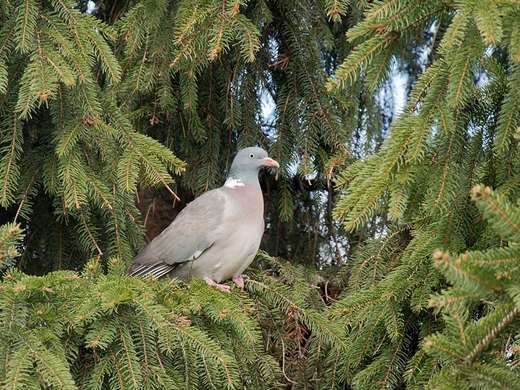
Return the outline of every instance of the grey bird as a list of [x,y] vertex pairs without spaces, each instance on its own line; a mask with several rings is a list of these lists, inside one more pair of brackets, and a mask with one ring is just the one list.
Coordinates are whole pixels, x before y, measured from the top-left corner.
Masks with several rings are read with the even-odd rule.
[[141,277],[152,275],[158,278],[165,276],[187,280],[193,277],[203,277],[207,283],[225,292],[230,292],[229,286],[220,283],[231,278],[239,287],[244,288],[243,273],[253,260],[258,250],[265,226],[263,198],[258,178],[261,167],[279,167],[279,163],[269,157],[266,151],[258,147],[249,147],[239,151],[234,159],[223,187],[208,191],[187,205],[170,225],[156,237],[136,256],[127,272],[129,275]]

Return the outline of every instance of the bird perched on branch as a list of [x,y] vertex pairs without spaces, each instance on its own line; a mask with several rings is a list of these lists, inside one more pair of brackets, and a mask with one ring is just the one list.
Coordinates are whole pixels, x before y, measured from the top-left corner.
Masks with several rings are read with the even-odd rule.
[[258,178],[261,167],[279,167],[278,163],[267,155],[267,151],[257,147],[249,147],[238,152],[233,161],[227,179],[222,187],[208,191],[187,205],[170,225],[147,245],[134,259],[127,273],[133,276],[143,277],[152,275],[158,278],[165,276],[186,280],[192,277],[203,277],[207,283],[225,292],[230,292],[230,287],[219,283],[231,278],[242,289],[244,285],[242,274],[252,261],[258,250],[265,226],[263,198]]

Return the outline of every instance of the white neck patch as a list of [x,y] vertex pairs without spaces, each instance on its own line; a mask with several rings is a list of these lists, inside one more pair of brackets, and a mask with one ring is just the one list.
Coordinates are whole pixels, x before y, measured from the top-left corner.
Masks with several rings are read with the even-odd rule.
[[228,177],[225,183],[224,182],[224,186],[228,188],[232,188],[241,187],[245,185],[240,179],[236,179],[232,177]]

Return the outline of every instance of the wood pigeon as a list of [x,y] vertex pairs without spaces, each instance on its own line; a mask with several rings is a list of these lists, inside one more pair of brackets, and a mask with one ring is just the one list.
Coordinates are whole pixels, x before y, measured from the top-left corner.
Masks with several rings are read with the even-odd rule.
[[266,151],[258,147],[248,147],[238,152],[233,161],[227,179],[222,187],[208,191],[187,205],[170,225],[147,245],[134,259],[127,273],[133,276],[143,277],[150,275],[160,278],[165,275],[175,278],[186,280],[192,277],[203,277],[207,283],[229,293],[230,287],[219,283],[232,278],[242,289],[244,285],[242,274],[252,261],[257,253],[264,230],[263,198],[258,178],[259,170],[265,166],[279,167],[278,163],[267,155]]

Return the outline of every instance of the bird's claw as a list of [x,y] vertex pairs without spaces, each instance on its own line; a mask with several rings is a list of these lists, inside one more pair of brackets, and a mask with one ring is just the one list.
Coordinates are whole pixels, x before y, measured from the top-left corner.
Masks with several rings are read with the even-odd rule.
[[242,290],[244,289],[244,278],[248,278],[247,275],[238,275],[234,277],[232,279],[238,287]]
[[228,293],[230,293],[230,287],[226,285],[217,283],[210,278],[206,277],[204,277],[204,279],[208,285],[213,286],[220,290],[221,291]]
[[214,286],[218,289],[223,292],[230,293],[231,291],[230,292],[230,287],[226,285],[222,284],[215,284]]

